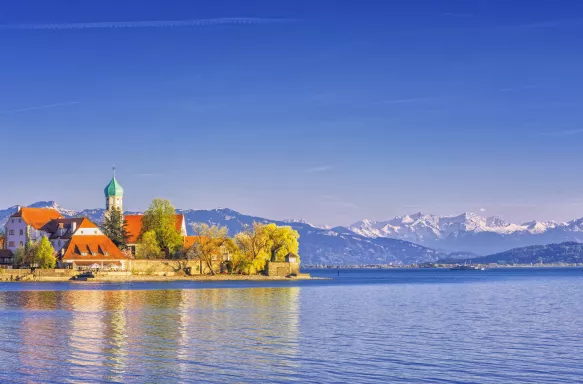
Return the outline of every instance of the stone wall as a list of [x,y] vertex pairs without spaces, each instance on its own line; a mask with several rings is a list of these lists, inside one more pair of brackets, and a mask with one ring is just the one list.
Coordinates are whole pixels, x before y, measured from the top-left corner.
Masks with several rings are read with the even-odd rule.
[[76,272],[70,269],[36,269],[32,274],[30,269],[0,269],[0,281],[18,281],[35,280],[39,278],[47,279],[49,280],[53,278],[58,281],[62,280],[66,280],[70,278],[76,274]]
[[266,275],[270,277],[286,277],[292,275],[298,275],[300,272],[299,265],[298,263],[278,262],[268,262],[266,266]]
[[[198,260],[168,260],[164,259],[160,260],[149,260],[135,259],[129,261],[128,271],[129,270],[135,275],[158,275],[167,273],[181,274],[185,274],[188,267],[191,275],[202,275],[211,274],[210,270],[205,264]],[[217,261],[216,265],[212,266],[216,274],[221,271],[221,263]]]

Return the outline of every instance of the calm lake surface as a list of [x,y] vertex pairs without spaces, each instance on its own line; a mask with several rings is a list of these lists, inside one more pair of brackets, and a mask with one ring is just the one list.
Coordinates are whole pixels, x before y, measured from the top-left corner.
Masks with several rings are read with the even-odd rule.
[[580,268],[495,269],[484,271],[416,270],[341,270],[339,278],[336,270],[310,270],[313,276],[332,277],[334,280],[284,282],[189,282],[121,284],[43,283],[0,284],[0,382],[118,382],[122,383],[195,382],[300,382],[329,383],[347,382],[436,383],[568,383],[583,382],[583,273]]

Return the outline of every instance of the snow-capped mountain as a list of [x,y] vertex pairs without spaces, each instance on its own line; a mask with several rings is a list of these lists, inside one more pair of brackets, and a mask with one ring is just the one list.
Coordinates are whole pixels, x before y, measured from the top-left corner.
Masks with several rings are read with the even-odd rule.
[[465,213],[458,216],[439,216],[420,213],[398,217],[386,221],[377,221],[365,220],[352,224],[349,229],[356,233],[370,238],[381,237],[401,239],[449,252],[461,251],[482,254],[487,254],[504,251],[511,248],[568,241],[578,241],[583,240],[583,219],[562,223],[534,221],[520,224],[510,223],[499,217],[485,217],[469,213]]
[[[220,225],[228,228],[230,235],[234,235],[255,222],[268,223],[291,226],[300,233],[300,253],[303,263],[336,265],[349,264],[406,264],[435,261],[448,256],[431,249],[406,241],[387,238],[368,238],[357,234],[343,227],[331,228],[317,228],[303,221],[279,221],[245,215],[229,209],[199,210],[180,210],[176,212],[184,214],[187,224],[188,231],[192,234],[192,224],[201,222]],[[104,215],[104,209],[98,209],[78,211],[64,209],[53,201],[35,203],[30,207],[45,208],[54,208],[67,217],[85,216],[96,223],[102,223]],[[0,229],[4,226],[10,215],[16,211],[18,207],[12,207],[5,210],[0,210]]]

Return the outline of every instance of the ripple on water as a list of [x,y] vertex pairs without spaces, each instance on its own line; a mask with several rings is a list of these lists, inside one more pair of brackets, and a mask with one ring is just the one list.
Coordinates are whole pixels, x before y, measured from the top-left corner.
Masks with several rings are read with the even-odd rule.
[[570,383],[580,381],[583,376],[583,345],[581,341],[583,304],[580,279],[566,279],[553,275],[542,278],[499,279],[464,282],[456,275],[454,284],[441,275],[430,280],[436,282],[381,284],[384,276],[377,276],[371,284],[361,281],[357,284],[323,284],[276,288],[112,291],[5,291],[0,301],[2,328],[0,335],[1,382],[218,382],[348,382],[371,383],[381,382],[472,383]]

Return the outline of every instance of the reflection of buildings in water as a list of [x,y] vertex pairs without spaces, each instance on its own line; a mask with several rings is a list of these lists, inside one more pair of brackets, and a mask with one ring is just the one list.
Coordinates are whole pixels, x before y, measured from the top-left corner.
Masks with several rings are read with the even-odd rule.
[[10,296],[15,307],[21,309],[20,313],[21,317],[16,331],[13,336],[18,340],[19,344],[15,351],[18,357],[17,369],[24,375],[35,377],[41,377],[50,367],[46,363],[66,353],[62,346],[64,331],[67,327],[67,319],[62,316],[55,316],[54,313],[60,308],[63,292],[39,291],[12,292]]
[[67,333],[68,339],[67,348],[70,352],[69,357],[66,362],[70,370],[69,374],[73,377],[90,380],[94,379],[93,372],[103,364],[101,355],[104,348],[104,340],[103,336],[105,329],[103,321],[104,291],[92,290],[94,291],[71,291],[67,292],[65,305],[71,310],[71,316],[70,327]]
[[105,329],[105,333],[103,336],[105,340],[105,346],[103,353],[106,360],[103,365],[109,369],[105,381],[122,381],[128,365],[128,345],[127,340],[131,334],[131,329],[127,329],[127,320],[126,309],[130,294],[128,291],[105,291],[103,296],[105,313],[102,319]]
[[35,375],[47,370],[47,361],[54,361],[52,377],[74,377],[80,381],[122,381],[129,376],[146,378],[152,382],[194,379],[199,376],[217,377],[236,382],[241,368],[256,375],[257,380],[265,376],[275,361],[278,365],[278,371],[296,373],[299,347],[299,288],[254,288],[250,289],[212,289],[190,290],[20,292],[18,306],[26,309],[16,337],[25,345],[18,349],[20,365],[25,373]]
[[[127,320],[127,326],[131,331],[131,337],[129,341],[131,345],[132,358],[142,361],[147,356],[147,364],[140,363],[140,369],[137,373],[148,378],[148,382],[158,382],[171,381],[178,371],[177,365],[180,364],[180,354],[185,352],[185,348],[181,346],[181,342],[189,342],[184,340],[184,336],[181,330],[184,315],[181,311],[183,293],[179,290],[167,290],[163,291],[131,291],[131,303]],[[193,353],[192,349],[189,353]]]
[[[194,362],[195,370],[201,373],[211,374],[210,369],[216,374],[222,374],[237,379],[237,373],[233,371],[233,362],[239,361],[247,372],[269,371],[269,367],[275,360],[291,371],[297,369],[297,365],[293,362],[298,353],[299,321],[299,288],[255,288],[251,289],[215,289],[186,291],[184,301],[192,303],[188,308],[187,322],[191,340],[190,360]],[[230,367],[228,372],[225,367]]]

